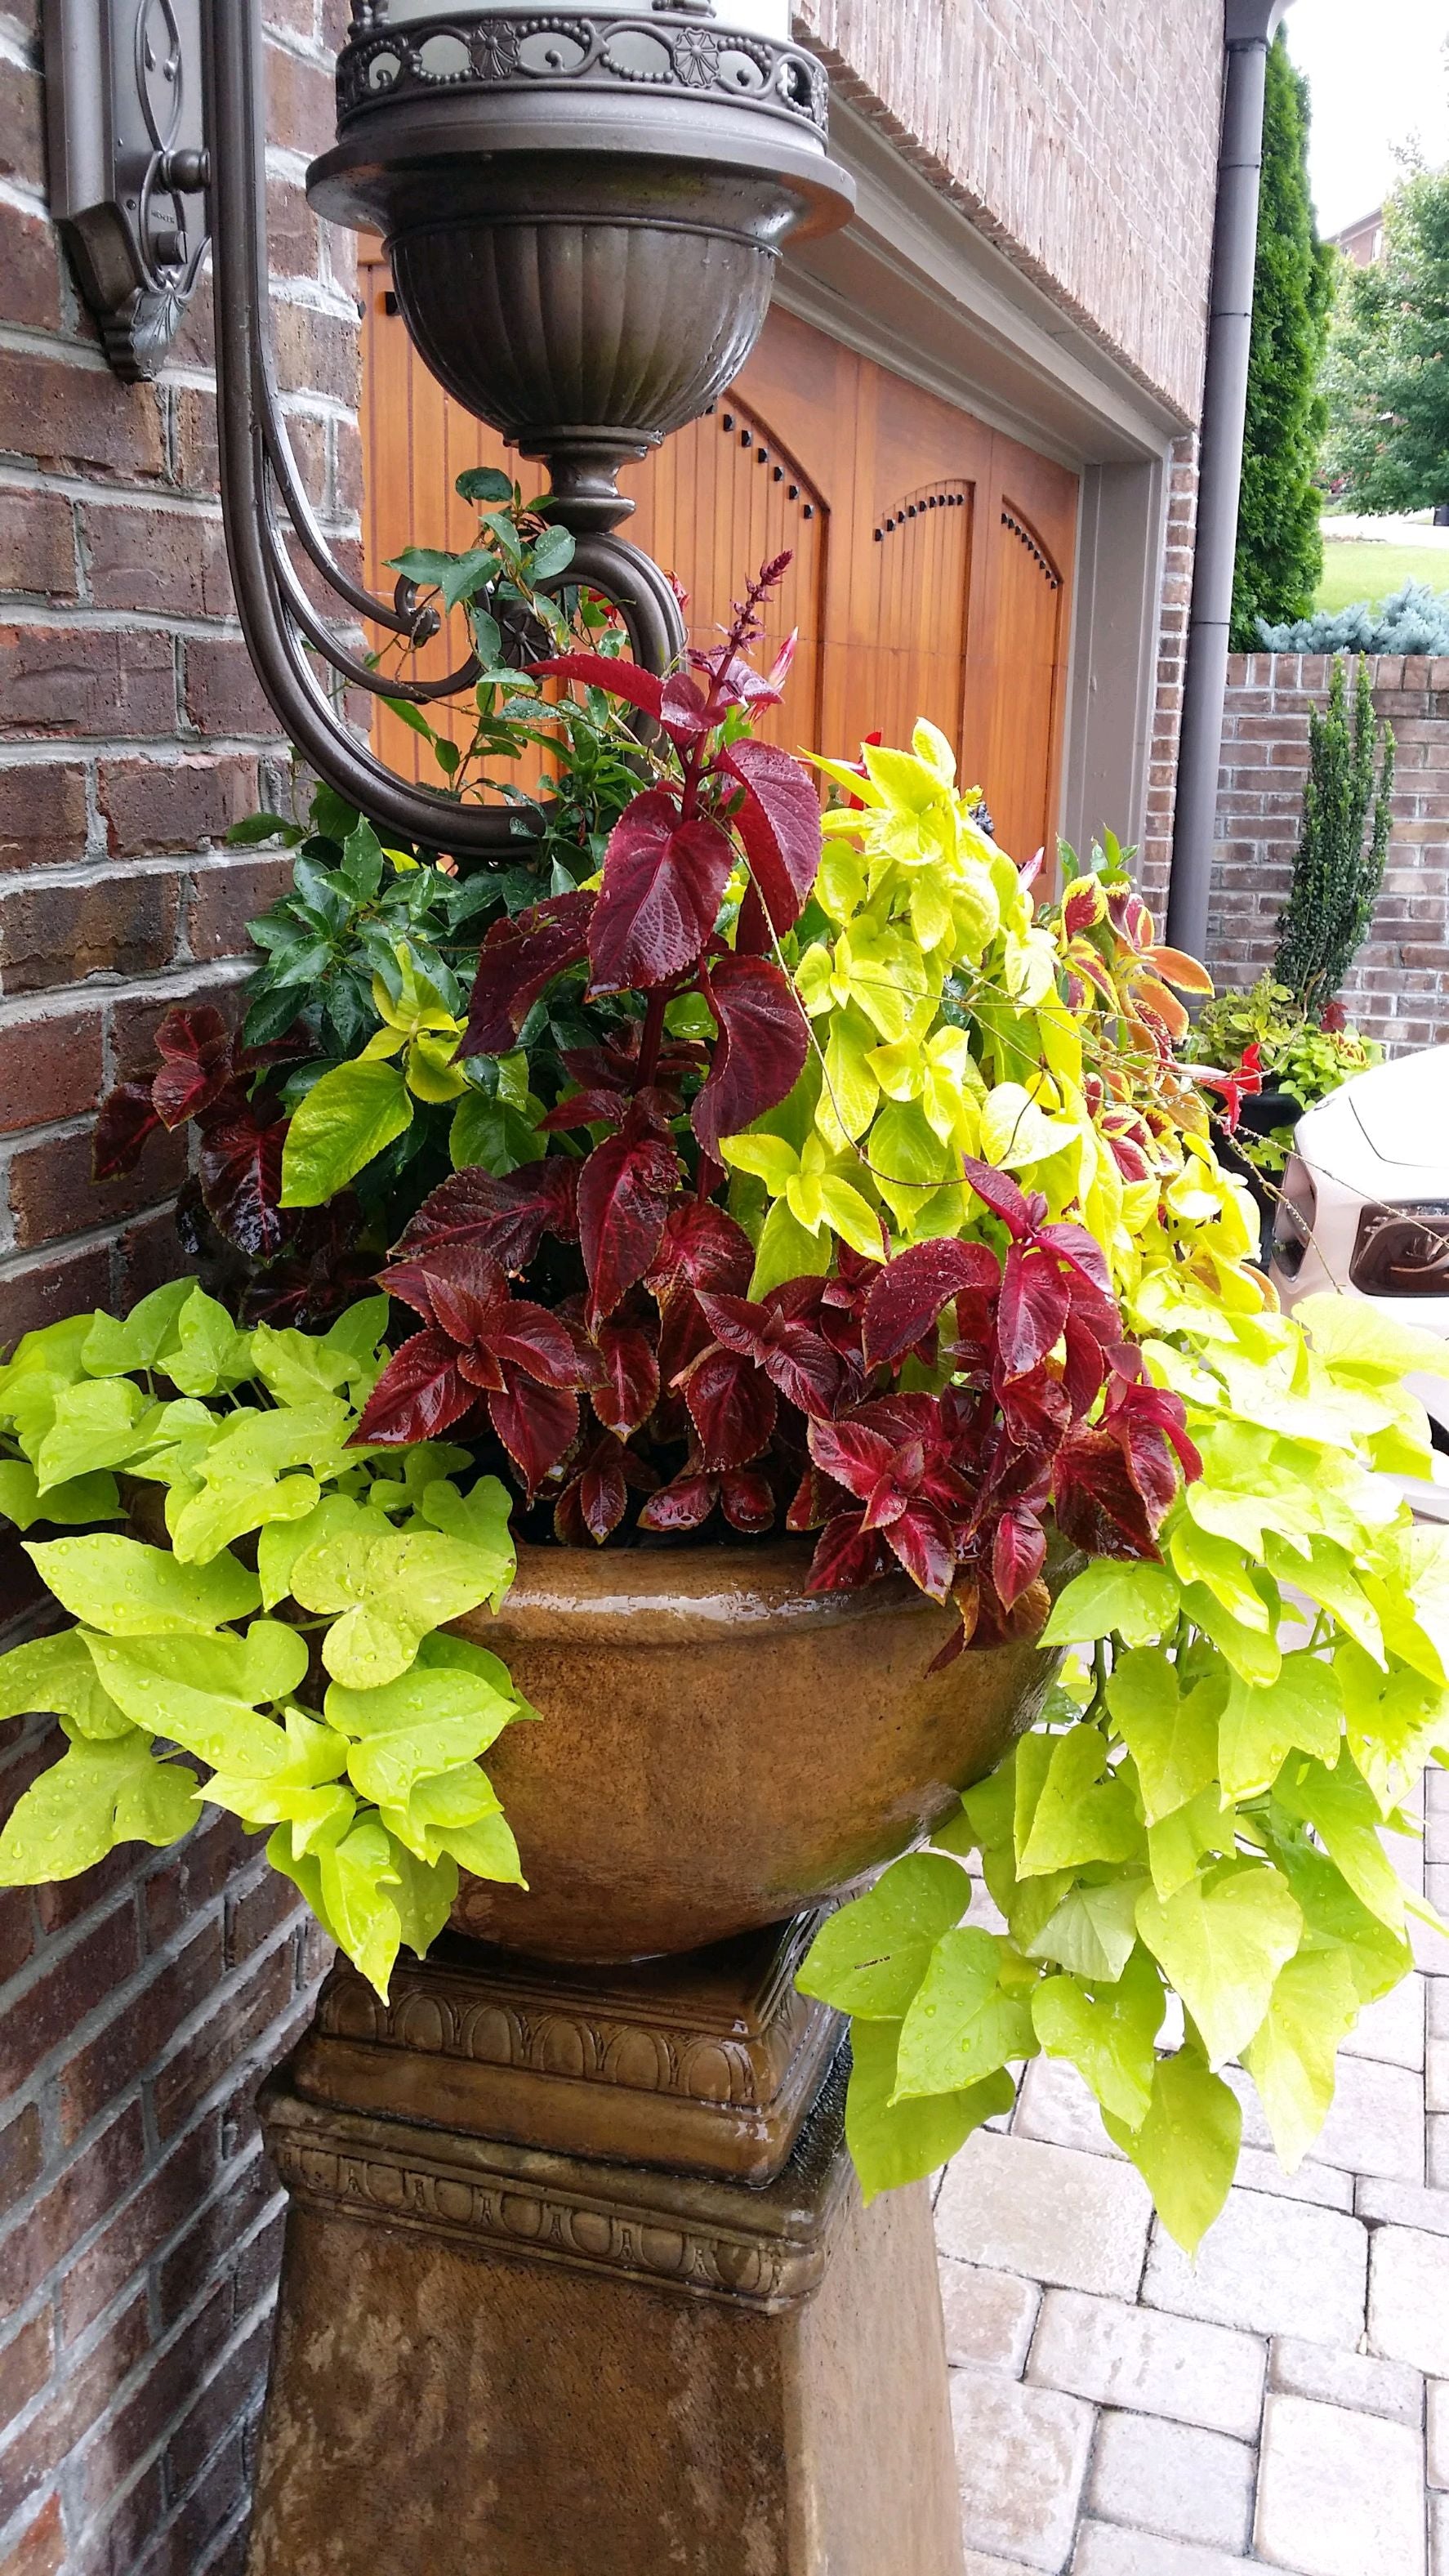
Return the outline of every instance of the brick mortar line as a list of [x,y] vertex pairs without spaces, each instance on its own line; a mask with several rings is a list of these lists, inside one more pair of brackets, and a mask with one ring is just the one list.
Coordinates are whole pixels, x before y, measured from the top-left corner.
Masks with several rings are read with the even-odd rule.
[[[72,863],[61,862],[29,871],[17,870],[0,877],[0,898],[6,889],[8,877],[13,875],[17,888],[28,890],[74,890],[118,879],[125,881],[194,874],[205,878],[226,874],[239,864],[237,848],[219,847],[129,860],[94,852]],[[263,849],[260,855],[284,857],[291,854]],[[129,986],[135,979],[121,974],[118,981]]]
[[[122,762],[164,769],[197,764],[199,758],[213,762],[272,753],[282,744],[290,757],[294,746],[282,734],[262,735],[185,733],[178,731],[158,736],[80,736],[59,734],[43,738],[0,738],[0,771],[33,767],[87,767],[100,762]],[[0,887],[11,877],[33,884],[40,877],[69,871],[74,862],[51,861],[38,868],[0,871]]]
[[175,1207],[174,1193],[106,1225],[43,1246],[14,1253],[0,1261],[0,1283],[14,1284],[48,1268],[90,1251],[114,1251],[125,1231],[149,1216],[163,1214]]
[[59,988],[41,994],[0,997],[0,1033],[13,1028],[40,1028],[50,1021],[70,1019],[113,995],[137,1003],[180,1001],[219,982],[230,987],[252,970],[249,956],[239,955],[207,963],[185,965],[168,977],[125,979],[118,985],[98,986],[90,982]]
[[87,504],[103,503],[107,508],[165,510],[184,516],[202,518],[219,525],[223,523],[222,507],[214,491],[155,485],[129,486],[103,482],[73,471],[0,462],[0,490],[35,496],[50,494]]

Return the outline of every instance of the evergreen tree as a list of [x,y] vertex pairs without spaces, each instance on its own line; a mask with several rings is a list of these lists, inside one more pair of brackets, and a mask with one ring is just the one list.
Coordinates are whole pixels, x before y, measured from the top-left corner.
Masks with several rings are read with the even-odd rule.
[[1291,62],[1281,33],[1268,53],[1260,210],[1232,624],[1233,649],[1251,651],[1258,645],[1257,620],[1280,623],[1309,615],[1323,568],[1318,523],[1321,501],[1314,479],[1326,418],[1319,385],[1336,255],[1318,239],[1307,175],[1308,87]]
[[1289,989],[1306,1012],[1316,1015],[1337,996],[1371,925],[1383,879],[1390,829],[1396,740],[1390,727],[1376,725],[1366,662],[1359,660],[1352,725],[1346,712],[1345,663],[1335,656],[1327,711],[1309,711],[1310,756],[1300,835],[1288,901],[1280,920],[1274,980]]
[[1408,511],[1449,502],[1449,172],[1419,170],[1413,172],[1385,204],[1383,258],[1373,268],[1348,270],[1331,339],[1326,378],[1331,423],[1325,459],[1341,500],[1365,512]]

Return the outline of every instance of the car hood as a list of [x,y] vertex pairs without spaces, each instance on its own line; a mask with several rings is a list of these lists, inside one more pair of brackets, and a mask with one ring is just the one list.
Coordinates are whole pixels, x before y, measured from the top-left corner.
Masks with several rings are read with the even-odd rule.
[[1385,1185],[1403,1188],[1412,1181],[1424,1195],[1449,1195],[1449,1050],[1448,1046],[1416,1053],[1358,1075],[1307,1113],[1299,1128],[1300,1150],[1311,1163],[1321,1155],[1348,1159],[1358,1173],[1375,1164],[1385,1167]]

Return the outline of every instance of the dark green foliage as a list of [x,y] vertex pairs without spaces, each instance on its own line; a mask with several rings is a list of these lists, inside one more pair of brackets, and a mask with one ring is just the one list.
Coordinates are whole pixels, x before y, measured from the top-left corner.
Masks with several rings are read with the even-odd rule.
[[1318,386],[1333,285],[1334,252],[1318,240],[1307,179],[1308,91],[1280,36],[1268,54],[1263,169],[1232,625],[1234,650],[1256,650],[1258,618],[1274,623],[1308,615],[1323,568],[1318,524],[1321,501],[1314,479],[1327,414]]
[[1347,270],[1330,345],[1326,381],[1331,419],[1325,459],[1340,499],[1366,512],[1408,511],[1449,501],[1449,172],[1419,171],[1412,174],[1385,205],[1385,254],[1373,268]]
[[1383,877],[1390,827],[1396,737],[1387,725],[1376,725],[1366,664],[1360,659],[1352,721],[1346,709],[1345,664],[1335,657],[1327,712],[1310,709],[1310,763],[1291,890],[1283,915],[1273,973],[1307,1012],[1318,1012],[1336,996],[1371,925]]

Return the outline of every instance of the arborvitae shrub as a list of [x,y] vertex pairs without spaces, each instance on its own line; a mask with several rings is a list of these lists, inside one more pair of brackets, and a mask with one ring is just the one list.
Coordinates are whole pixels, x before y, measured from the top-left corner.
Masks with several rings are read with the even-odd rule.
[[1335,658],[1327,710],[1309,709],[1310,761],[1291,889],[1283,914],[1273,975],[1312,1014],[1323,1010],[1337,995],[1369,930],[1383,879],[1390,830],[1395,741],[1391,728],[1376,723],[1367,668],[1359,662],[1352,719],[1347,712],[1344,661]]

